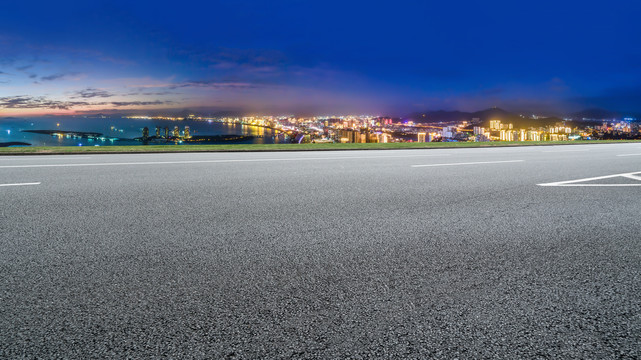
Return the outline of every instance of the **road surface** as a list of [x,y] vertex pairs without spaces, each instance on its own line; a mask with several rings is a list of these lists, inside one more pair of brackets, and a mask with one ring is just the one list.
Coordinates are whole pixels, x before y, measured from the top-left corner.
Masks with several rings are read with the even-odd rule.
[[1,156],[0,162],[0,358],[479,358],[641,358],[641,143],[539,147],[319,152],[149,154],[61,156]]

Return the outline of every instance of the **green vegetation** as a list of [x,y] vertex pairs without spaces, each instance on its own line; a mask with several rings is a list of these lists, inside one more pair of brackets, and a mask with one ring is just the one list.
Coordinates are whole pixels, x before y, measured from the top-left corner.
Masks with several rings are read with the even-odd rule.
[[42,147],[10,147],[0,148],[0,155],[17,154],[61,154],[114,153],[193,152],[247,152],[270,151],[320,151],[343,150],[370,150],[393,149],[420,149],[443,148],[468,148],[491,147],[527,146],[566,145],[637,142],[641,144],[641,140],[575,140],[577,141],[517,142],[449,142],[415,143],[373,143],[351,144],[330,143],[318,144],[250,144],[218,145],[151,145],[121,146],[103,146],[97,147],[93,146],[80,147],[64,146]]

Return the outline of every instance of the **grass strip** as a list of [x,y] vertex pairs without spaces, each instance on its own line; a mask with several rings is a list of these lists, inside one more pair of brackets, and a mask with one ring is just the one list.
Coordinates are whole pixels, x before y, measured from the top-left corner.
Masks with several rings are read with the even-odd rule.
[[522,142],[454,142],[408,143],[382,143],[344,144],[340,143],[304,144],[236,144],[206,145],[145,145],[123,146],[60,146],[38,147],[6,147],[0,148],[0,155],[55,154],[83,154],[92,153],[97,154],[120,153],[158,153],[181,152],[251,152],[274,151],[321,151],[344,150],[377,150],[463,148],[511,147],[516,146],[539,146],[593,144],[626,143],[641,143],[641,140],[577,140],[573,141],[556,141],[536,142],[532,141]]

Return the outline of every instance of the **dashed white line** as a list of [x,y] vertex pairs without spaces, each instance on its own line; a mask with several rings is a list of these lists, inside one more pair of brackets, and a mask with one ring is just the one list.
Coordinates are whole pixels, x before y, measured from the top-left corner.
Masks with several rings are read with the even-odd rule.
[[495,161],[475,162],[453,163],[430,164],[418,165],[411,165],[411,167],[427,167],[448,166],[473,165],[488,164],[510,163],[523,162],[526,160],[508,160],[506,161]]
[[547,151],[541,151],[544,153],[556,153],[573,152],[586,152],[590,150],[588,149],[574,149],[570,150],[565,150]]
[[641,153],[637,154],[621,154],[615,156],[620,157],[636,156],[641,156]]
[[451,154],[433,154],[431,155],[420,155],[376,156],[350,156],[328,157],[312,157],[290,158],[274,158],[252,159],[228,159],[206,160],[165,161],[124,162],[112,163],[79,163],[57,164],[43,164],[21,165],[1,165],[0,168],[35,168],[58,167],[75,167],[98,166],[116,166],[139,165],[156,165],[179,164],[192,164],[215,163],[253,162],[298,161],[322,160],[365,159],[394,158],[421,157],[429,157],[448,156]]
[[18,157],[14,157],[10,158],[4,157],[0,157],[0,161],[12,161],[33,160],[67,160],[74,159],[72,160],[83,159],[89,159],[92,157],[44,157],[40,156],[36,157],[26,156],[22,156]]
[[35,185],[39,185],[42,183],[38,182],[33,182],[31,183],[14,183],[4,184],[0,184],[0,187],[17,186],[24,186]]

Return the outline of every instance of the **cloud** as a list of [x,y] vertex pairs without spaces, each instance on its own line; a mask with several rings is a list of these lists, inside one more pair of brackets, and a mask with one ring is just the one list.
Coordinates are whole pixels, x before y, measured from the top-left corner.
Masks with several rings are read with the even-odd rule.
[[77,72],[72,72],[70,73],[58,73],[46,76],[44,76],[40,77],[40,81],[53,81],[61,79],[79,80],[80,79],[85,75]]
[[26,65],[18,67],[16,67],[16,70],[20,71],[24,71],[23,72],[33,67],[35,65],[29,64],[31,65]]
[[100,54],[98,54],[98,60],[105,62],[109,62],[118,65],[126,66],[130,66],[137,65],[137,63],[132,60],[126,59],[117,58],[110,56],[100,56]]
[[63,78],[67,75],[65,74],[60,73],[51,75],[48,76],[44,76],[39,79],[42,81],[51,81]]
[[188,81],[174,85],[176,86],[171,88],[198,87],[205,88],[228,89],[241,89],[256,88],[261,87],[257,84],[245,82],[222,82],[207,80],[199,80],[195,81]]
[[[266,85],[246,82],[229,82],[209,80],[191,80],[177,83],[168,83],[150,84],[136,85],[132,86],[141,90],[159,88],[165,88],[173,90],[181,88],[203,88],[226,89],[246,89],[263,87]],[[156,93],[149,93],[144,95],[149,95],[153,94],[158,95],[170,94],[173,92],[160,92]]]
[[102,104],[107,105],[109,104],[113,106],[119,107],[130,106],[139,106],[160,105],[166,105],[174,103],[171,101],[163,101],[157,100],[155,101],[142,101],[120,102],[116,102],[104,103]]
[[39,50],[43,50],[48,52],[52,52],[60,54],[64,54],[75,60],[82,58],[92,61],[92,62],[96,60],[123,66],[130,66],[138,64],[134,61],[129,59],[118,58],[111,55],[108,55],[101,51],[85,48],[81,48],[65,46],[49,45],[43,46],[34,46],[34,49]]
[[94,98],[104,98],[113,97],[114,95],[105,90],[92,88],[86,88],[86,89],[78,91],[74,94],[76,95],[71,98],[81,98],[85,99]]
[[142,91],[135,92],[131,92],[124,95],[127,96],[137,96],[141,95],[148,96],[160,96],[178,94],[180,93],[173,91],[168,91],[149,92],[145,92],[141,90]]
[[51,100],[44,97],[35,97],[24,95],[18,96],[0,97],[0,108],[11,109],[34,109],[38,108],[49,109],[57,109],[64,110],[76,106],[83,106],[90,105],[86,102],[71,101],[63,101]]
[[[158,92],[144,92],[140,93],[141,95],[154,96],[160,96],[164,95],[177,94],[177,92],[169,91],[162,91]],[[136,95],[138,95],[137,93]]]
[[181,58],[185,57],[192,61],[222,69],[238,67],[254,67],[258,68],[267,67],[277,67],[291,65],[290,59],[282,52],[277,50],[257,49],[245,49],[221,48],[214,50],[192,49],[184,48],[177,51],[175,55]]
[[25,95],[19,95],[21,96],[0,97],[0,109],[46,109],[69,110],[76,107],[99,106],[113,106],[117,107],[136,106],[165,105],[173,104],[173,101],[162,101],[158,100],[154,101],[141,101],[121,102],[117,101],[111,102],[98,102],[76,101],[62,101],[49,99],[45,97],[37,97]]

